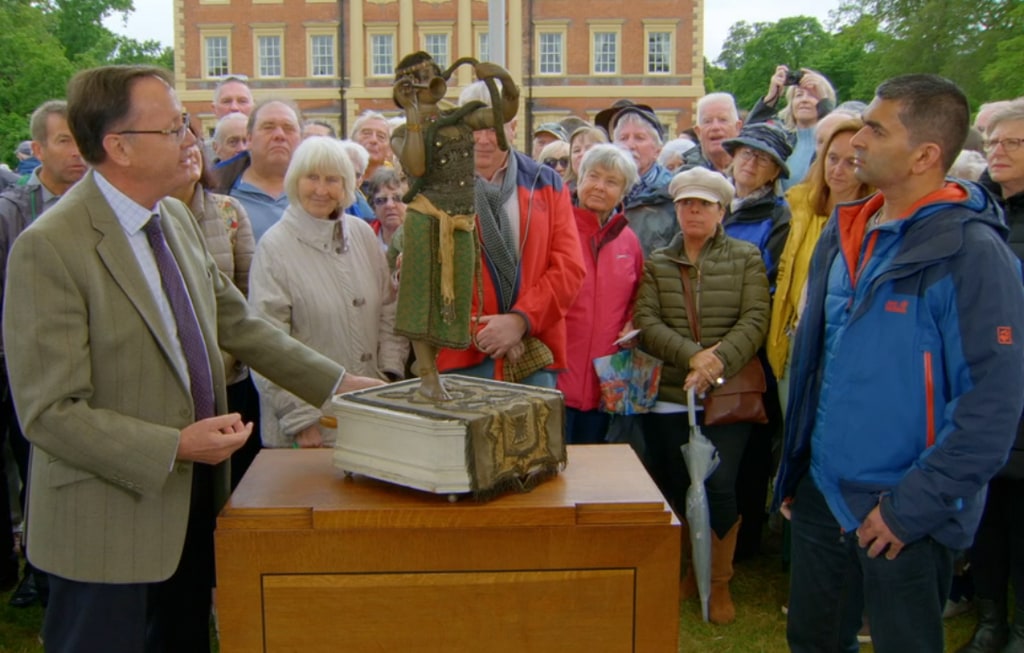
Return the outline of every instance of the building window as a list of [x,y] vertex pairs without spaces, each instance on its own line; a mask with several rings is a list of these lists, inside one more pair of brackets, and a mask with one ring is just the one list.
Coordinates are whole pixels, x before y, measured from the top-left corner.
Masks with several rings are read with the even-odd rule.
[[204,40],[205,62],[205,77],[222,77],[228,75],[230,70],[229,59],[229,45],[227,36],[207,36]]
[[335,59],[334,34],[315,34],[310,37],[310,75],[314,77],[333,77],[335,74]]
[[593,69],[595,74],[614,74],[618,72],[618,32],[610,32],[596,31],[593,35],[593,57],[594,65]]
[[560,32],[540,32],[538,41],[539,49],[538,74],[545,74],[560,75],[564,73],[564,34]]
[[423,48],[434,60],[437,65],[443,70],[447,68],[450,62],[449,34],[445,33],[425,33],[423,37]]
[[370,47],[371,51],[370,66],[370,76],[378,77],[382,76],[389,77],[393,76],[395,67],[395,38],[393,33],[379,33],[370,35]]
[[672,33],[668,32],[652,31],[647,33],[647,72],[650,74],[667,74],[671,73],[672,54],[671,41]]
[[477,58],[482,61],[490,61],[494,59],[490,50],[490,46],[489,31],[482,31],[478,33],[478,43]]
[[257,36],[258,76],[263,77],[281,77],[283,68],[282,59],[282,50],[281,43],[282,37],[278,35]]

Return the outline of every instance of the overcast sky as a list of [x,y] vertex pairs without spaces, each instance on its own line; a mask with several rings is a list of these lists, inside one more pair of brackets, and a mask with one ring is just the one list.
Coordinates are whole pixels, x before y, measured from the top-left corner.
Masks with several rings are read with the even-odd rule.
[[[824,26],[829,11],[837,7],[840,0],[787,0],[783,3],[769,2],[762,0],[705,0],[705,54],[709,61],[715,61],[732,24],[741,20],[750,22],[765,21],[770,22],[786,16],[807,15],[818,17]],[[155,39],[166,45],[173,45],[172,0],[134,0],[135,9],[126,26],[120,19],[109,20],[106,25],[114,31],[131,36],[139,40]],[[585,2],[580,4],[581,8],[585,7]]]

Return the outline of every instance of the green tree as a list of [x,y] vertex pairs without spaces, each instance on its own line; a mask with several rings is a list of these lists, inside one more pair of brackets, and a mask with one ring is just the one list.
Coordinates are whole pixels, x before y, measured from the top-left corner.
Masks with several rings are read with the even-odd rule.
[[29,138],[28,119],[34,108],[46,100],[55,97],[63,97],[67,81],[75,69],[64,55],[62,45],[54,34],[51,18],[29,3],[16,0],[6,3],[5,11],[0,12],[0,155],[9,163],[15,163],[13,152],[18,142]]
[[995,55],[988,60],[982,69],[982,77],[987,85],[986,92],[979,100],[984,101],[1007,99],[1024,96],[1024,79],[1018,67],[1024,59],[1024,3],[1018,2],[1006,15],[1004,24],[992,28],[1004,34],[1004,38],[999,39],[995,47]]
[[854,22],[865,16],[874,17],[888,39],[881,44],[875,64],[878,75],[882,79],[904,73],[922,72],[942,75],[958,83],[975,104],[993,97],[993,79],[979,72],[1003,56],[1012,56],[1017,63],[1023,51],[1019,41],[1012,45],[1021,36],[1020,8],[1021,0],[850,0],[840,8],[839,21]]
[[66,57],[77,64],[96,65],[107,62],[117,46],[117,37],[101,22],[106,18],[115,14],[125,16],[134,10],[133,0],[45,0],[41,5],[55,20],[55,35],[63,45]]
[[871,101],[875,88],[884,78],[880,72],[878,63],[891,38],[879,30],[878,20],[871,16],[860,16],[852,23],[839,28],[822,48],[811,55],[808,60],[808,67],[819,71],[829,79],[837,93],[839,102],[850,100]]
[[29,137],[28,122],[31,112],[46,99],[65,97],[66,83],[77,70],[98,65],[120,63],[147,63],[173,69],[173,51],[154,41],[142,42],[113,33],[101,23],[106,17],[118,14],[126,16],[134,9],[131,0],[2,0],[4,9],[0,13],[0,158],[14,164],[13,152],[17,143]]

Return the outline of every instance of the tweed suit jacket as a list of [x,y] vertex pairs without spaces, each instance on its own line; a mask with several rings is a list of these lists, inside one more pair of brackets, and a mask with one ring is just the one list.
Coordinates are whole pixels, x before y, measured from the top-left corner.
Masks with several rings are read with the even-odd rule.
[[[34,446],[29,489],[28,555],[33,564],[46,571],[77,581],[120,583],[153,582],[168,578],[178,566],[185,536],[191,492],[192,463],[175,460],[180,430],[195,420],[187,373],[172,361],[170,335],[160,319],[157,305],[121,226],[90,173],[19,237],[11,253],[3,324],[12,392],[24,432]],[[209,352],[218,414],[226,412],[225,375],[220,348],[316,406],[328,399],[344,369],[297,342],[267,322],[249,314],[245,299],[217,268],[184,204],[167,198],[159,205],[166,239],[179,264]],[[228,463],[215,468],[215,510],[228,496]]]

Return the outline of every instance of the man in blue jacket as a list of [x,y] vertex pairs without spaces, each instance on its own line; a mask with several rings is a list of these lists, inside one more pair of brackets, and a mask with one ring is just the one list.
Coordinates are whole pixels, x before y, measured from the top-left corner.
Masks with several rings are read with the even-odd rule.
[[948,80],[933,75],[906,75],[883,82],[863,116],[865,127],[853,137],[857,177],[880,191],[860,202],[839,206],[826,227],[812,259],[806,309],[796,335],[790,405],[787,412],[785,446],[776,489],[776,502],[792,520],[793,540],[788,640],[793,652],[856,651],[862,612],[868,614],[875,651],[943,651],[942,609],[949,589],[954,551],[969,547],[980,518],[988,481],[1004,463],[1024,404],[1024,351],[1024,288],[1019,264],[1005,243],[1006,227],[992,198],[973,183],[947,180],[945,174],[960,150],[968,129],[969,107],[961,90]]

